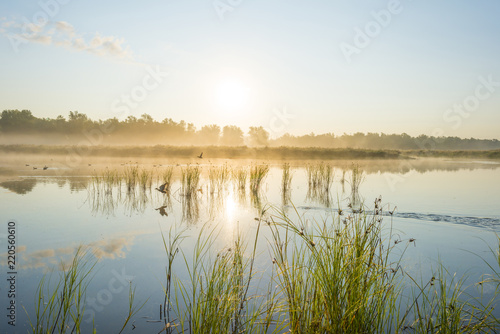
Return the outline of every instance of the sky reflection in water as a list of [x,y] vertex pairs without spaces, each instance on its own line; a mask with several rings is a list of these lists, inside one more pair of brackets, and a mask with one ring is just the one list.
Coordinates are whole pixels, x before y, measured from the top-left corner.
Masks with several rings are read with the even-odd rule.
[[[228,245],[240,229],[245,236],[255,233],[260,213],[283,210],[293,217],[296,211],[307,219],[320,219],[338,211],[339,207],[349,214],[348,205],[352,199],[349,170],[343,176],[342,168],[334,168],[334,180],[328,193],[311,196],[305,166],[292,166],[291,188],[284,197],[281,188],[282,165],[273,165],[259,192],[241,191],[228,181],[223,191],[211,193],[206,176],[202,174],[199,190],[189,198],[180,194],[180,180],[173,181],[171,194],[166,195],[154,190],[155,183],[151,189],[128,192],[115,186],[105,191],[92,190],[91,177],[32,177],[1,183],[0,201],[3,221],[12,219],[17,222],[18,236],[19,301],[29,313],[33,312],[33,294],[42,275],[55,267],[53,275],[57,276],[57,268],[71,259],[78,246],[87,245],[98,262],[98,269],[88,291],[91,303],[87,308],[95,312],[98,329],[102,331],[115,330],[127,311],[128,293],[127,279],[133,281],[137,288],[138,301],[149,299],[139,316],[155,317],[162,302],[162,285],[166,258],[160,232],[168,233],[170,227],[187,228],[186,236],[196,236],[204,224],[220,231],[216,246],[220,249]],[[384,223],[391,224],[402,240],[417,239],[406,251],[404,264],[407,271],[426,278],[437,266],[438,257],[452,272],[467,273],[475,278],[487,270],[475,254],[486,258],[490,256],[488,245],[495,247],[495,232],[500,231],[500,169],[495,165],[467,163],[453,167],[401,173],[391,171],[394,167],[369,171],[360,186],[358,199],[364,202],[366,210],[373,210],[373,200],[381,195],[385,212]],[[265,241],[269,231],[263,229],[260,236],[258,265],[262,271],[269,270],[271,263]],[[188,257],[193,248],[194,238],[186,238],[182,250]],[[27,316],[18,309],[18,324],[27,323]],[[175,269],[178,274],[186,271],[179,260]],[[139,319],[146,328],[156,329],[153,324]],[[2,254],[0,264],[5,269],[7,256]],[[111,284],[113,294],[104,294]],[[394,216],[387,213],[397,207]],[[2,244],[6,237],[2,233]]]

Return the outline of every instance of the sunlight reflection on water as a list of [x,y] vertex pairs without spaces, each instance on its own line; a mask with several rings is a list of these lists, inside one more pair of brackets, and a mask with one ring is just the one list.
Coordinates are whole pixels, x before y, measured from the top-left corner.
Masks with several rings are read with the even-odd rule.
[[[167,232],[171,226],[187,229],[186,236],[196,236],[202,226],[220,230],[220,238],[215,247],[223,248],[233,240],[238,229],[246,236],[255,233],[261,213],[281,209],[294,216],[294,211],[310,220],[337,213],[340,208],[349,214],[348,206],[352,198],[348,173],[342,185],[343,168],[335,167],[332,187],[327,194],[310,195],[306,168],[302,165],[292,165],[292,180],[288,195],[289,200],[284,201],[281,189],[281,163],[272,166],[259,191],[254,193],[247,188],[244,193],[235,188],[232,181],[225,185],[221,193],[209,193],[207,176],[202,175],[199,191],[189,198],[180,194],[180,181],[174,180],[170,194],[165,195],[153,189],[137,189],[128,193],[122,186],[94,189],[88,174],[81,177],[31,177],[0,183],[4,190],[0,195],[2,220],[14,219],[18,222],[19,236],[19,269],[23,290],[20,301],[29,313],[33,311],[32,296],[43,273],[69,259],[79,245],[88,245],[98,262],[99,269],[88,291],[90,296],[96,296],[118,272],[124,271],[133,278],[140,300],[150,299],[140,315],[156,312],[153,306],[161,303],[161,287],[164,277],[165,256],[160,231]],[[485,272],[486,267],[476,256],[489,257],[488,245],[495,247],[495,232],[500,232],[500,169],[490,165],[486,168],[472,168],[468,165],[450,170],[437,168],[413,173],[399,173],[376,170],[366,174],[357,194],[368,210],[373,210],[373,200],[381,195],[384,204],[384,221],[400,233],[402,239],[416,238],[416,242],[408,248],[405,263],[407,271],[418,275],[429,276],[440,260],[453,271],[470,273],[475,277]],[[113,295],[109,304],[94,307],[98,329],[113,331],[126,311],[127,295],[125,290]],[[270,231],[263,229],[259,246],[259,264],[263,272],[271,266],[265,240]],[[387,182],[387,174],[403,178],[393,190]],[[182,250],[188,257],[194,244],[193,238],[187,238]],[[177,264],[177,273],[186,272],[181,263]],[[28,321],[24,315],[19,314],[20,323]],[[387,214],[397,206],[394,216]],[[2,256],[2,269],[7,264]]]

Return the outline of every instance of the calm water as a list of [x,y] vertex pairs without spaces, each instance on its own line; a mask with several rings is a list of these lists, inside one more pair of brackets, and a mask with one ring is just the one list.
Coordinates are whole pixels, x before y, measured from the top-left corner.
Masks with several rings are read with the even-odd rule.
[[[201,164],[203,171],[197,196],[188,204],[180,194],[180,180],[175,174],[170,197],[153,189],[160,184],[154,180],[152,189],[137,190],[131,196],[115,187],[111,193],[93,192],[90,177],[96,169],[115,168],[121,171],[125,166],[101,163],[74,171],[51,168],[44,173],[20,166],[16,173],[23,177],[11,177],[0,184],[0,217],[2,222],[0,234],[2,311],[6,300],[7,254],[7,221],[15,221],[17,231],[17,323],[14,331],[8,326],[2,313],[1,331],[24,332],[29,328],[27,313],[34,315],[34,293],[43,275],[49,273],[56,279],[61,262],[69,261],[79,245],[89,246],[98,262],[95,275],[88,288],[86,314],[94,315],[98,332],[118,332],[128,309],[129,280],[136,286],[136,303],[145,305],[134,319],[135,333],[149,332],[156,333],[164,326],[154,321],[159,320],[159,305],[163,303],[166,258],[161,235],[172,227],[188,229],[181,249],[188,257],[193,248],[194,238],[205,224],[220,231],[215,247],[221,249],[230,244],[239,230],[248,237],[255,233],[258,223],[255,219],[265,209],[268,214],[280,209],[295,217],[295,210],[307,219],[322,219],[341,208],[349,213],[348,205],[353,199],[350,186],[350,162],[334,163],[335,178],[329,197],[311,195],[308,188],[307,175],[304,163],[291,163],[293,175],[289,197],[285,201],[281,192],[282,164],[272,164],[258,196],[252,196],[247,189],[243,195],[229,182],[221,193],[210,194],[206,172],[210,166]],[[469,275],[471,283],[489,270],[478,256],[494,261],[488,246],[497,247],[496,233],[500,232],[500,163],[465,161],[422,160],[413,162],[361,161],[365,173],[355,203],[363,203],[367,214],[373,208],[373,200],[381,195],[386,215],[383,221],[394,228],[404,241],[414,237],[415,243],[407,249],[403,263],[408,272],[425,280],[432,276],[440,260],[452,272]],[[266,241],[269,233],[264,227],[259,237],[257,268],[265,273],[272,265]],[[174,270],[182,281],[184,269],[181,261],[176,261]],[[161,169],[166,166],[153,167],[150,163],[139,163],[139,167]],[[183,164],[173,168],[179,172]],[[130,323],[126,332],[133,332]],[[395,214],[387,214],[396,207]]]

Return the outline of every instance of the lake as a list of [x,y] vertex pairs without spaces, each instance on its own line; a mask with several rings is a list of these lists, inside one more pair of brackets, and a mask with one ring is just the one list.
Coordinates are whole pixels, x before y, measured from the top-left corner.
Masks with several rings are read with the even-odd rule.
[[[452,274],[465,277],[465,285],[480,281],[482,276],[492,274],[488,264],[495,266],[498,239],[496,235],[500,230],[500,163],[496,161],[479,161],[432,159],[400,160],[329,161],[332,179],[327,191],[310,188],[311,167],[320,162],[289,161],[291,180],[284,192],[282,182],[283,162],[208,160],[178,161],[151,159],[129,161],[125,159],[95,159],[77,168],[69,169],[59,162],[30,157],[17,157],[2,164],[11,170],[10,174],[2,176],[0,199],[2,227],[0,234],[2,279],[1,290],[3,301],[9,287],[7,281],[10,276],[7,259],[8,222],[15,223],[16,248],[15,281],[16,325],[14,329],[3,320],[0,325],[3,331],[24,333],[30,329],[27,313],[34,320],[37,288],[44,275],[52,285],[57,282],[62,264],[70,262],[79,246],[85,246],[89,253],[87,258],[96,263],[86,294],[86,305],[82,328],[90,329],[93,318],[98,332],[119,332],[128,312],[130,281],[135,289],[135,304],[143,306],[127,325],[124,332],[141,333],[157,333],[165,327],[160,317],[165,294],[167,256],[162,235],[168,239],[168,231],[184,232],[180,249],[189,264],[200,230],[217,233],[212,246],[213,254],[232,247],[239,232],[249,245],[245,254],[250,254],[255,234],[259,229],[256,251],[255,269],[262,277],[261,286],[267,287],[266,278],[273,268],[273,255],[268,246],[273,234],[266,223],[285,212],[294,221],[302,220],[306,229],[312,223],[333,216],[366,215],[374,215],[374,201],[380,197],[384,231],[392,230],[392,238],[405,246],[395,253],[404,255],[401,264],[407,274],[423,282],[436,275],[440,263]],[[250,191],[250,179],[247,175],[244,190],[240,189],[231,173],[267,163],[269,170],[255,192]],[[106,182],[95,177],[133,170],[149,172],[144,188],[139,184],[129,190],[125,180]],[[199,180],[190,195],[186,196],[180,174],[189,166],[200,170]],[[180,254],[173,263],[173,276],[182,283],[187,280],[186,263]],[[162,177],[167,169],[172,171],[169,194],[154,190],[163,183]],[[359,181],[353,180],[353,170],[357,165]],[[485,286],[485,294],[493,294],[494,288]],[[222,169],[230,174],[220,177]]]

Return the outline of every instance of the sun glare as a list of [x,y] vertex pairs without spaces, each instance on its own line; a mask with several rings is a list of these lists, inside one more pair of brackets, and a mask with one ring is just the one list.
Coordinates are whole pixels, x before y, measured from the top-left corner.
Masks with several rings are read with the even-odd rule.
[[216,88],[216,102],[219,107],[229,111],[236,110],[240,109],[246,106],[248,98],[248,88],[243,85],[242,83],[235,80],[228,80],[220,83]]

